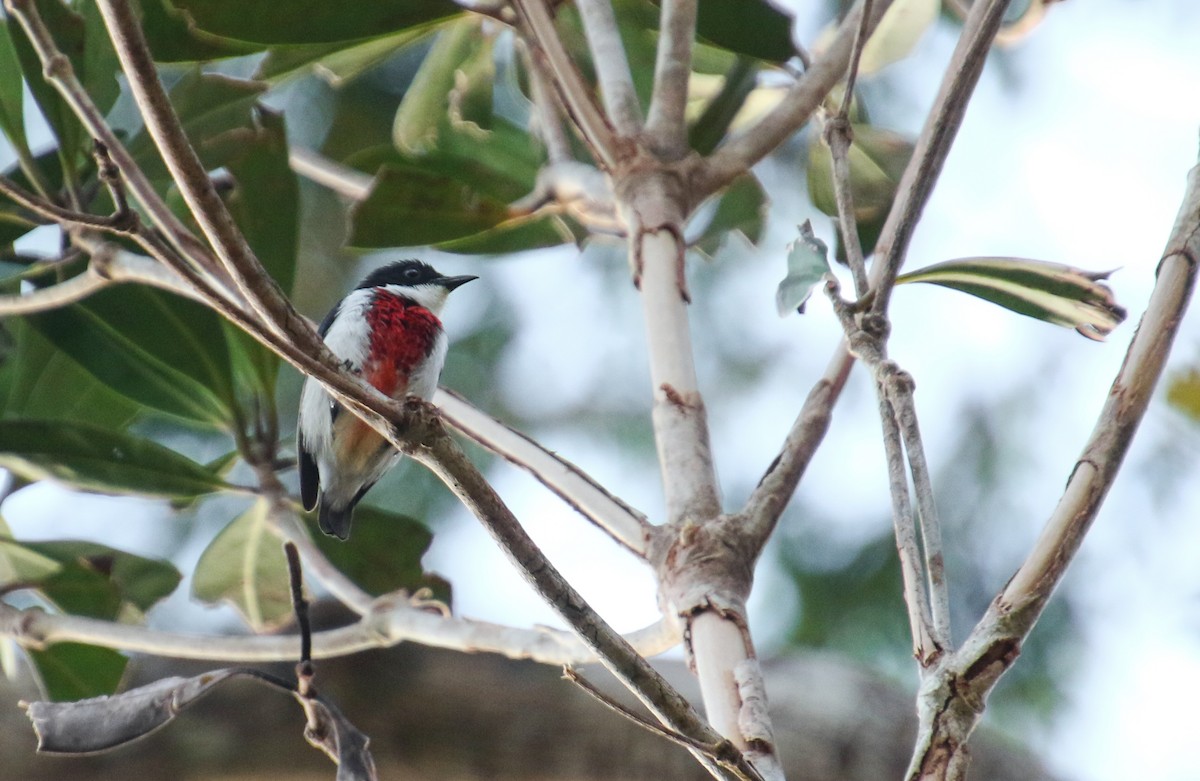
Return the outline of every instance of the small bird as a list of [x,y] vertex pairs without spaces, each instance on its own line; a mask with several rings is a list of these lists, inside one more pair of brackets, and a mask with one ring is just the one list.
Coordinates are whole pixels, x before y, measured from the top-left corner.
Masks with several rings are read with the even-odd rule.
[[[401,399],[410,395],[429,400],[435,391],[447,350],[447,338],[438,316],[450,291],[478,277],[472,276],[445,277],[428,265],[416,260],[400,260],[373,271],[328,313],[318,329],[326,344],[350,372],[363,376],[371,385],[390,398]],[[345,410],[312,377],[307,379],[301,394],[298,428],[298,462],[302,503],[307,511],[319,506],[318,518],[321,531],[344,540],[349,536],[353,511],[366,492],[401,458],[400,453],[367,424]]]

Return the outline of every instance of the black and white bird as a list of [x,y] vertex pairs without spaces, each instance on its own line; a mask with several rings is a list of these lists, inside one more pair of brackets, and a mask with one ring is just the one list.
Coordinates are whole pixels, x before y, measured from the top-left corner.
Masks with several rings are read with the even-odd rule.
[[[398,400],[410,395],[429,400],[435,391],[447,351],[447,340],[439,315],[449,293],[477,276],[443,276],[427,264],[416,260],[399,260],[372,272],[328,313],[318,330],[330,350],[343,361],[348,370],[358,374],[385,395]],[[317,507],[320,530],[344,540],[349,536],[353,510],[362,497],[399,459],[401,454],[367,424],[345,410],[312,377],[307,379],[302,390],[298,427],[298,461],[302,502],[307,511]]]

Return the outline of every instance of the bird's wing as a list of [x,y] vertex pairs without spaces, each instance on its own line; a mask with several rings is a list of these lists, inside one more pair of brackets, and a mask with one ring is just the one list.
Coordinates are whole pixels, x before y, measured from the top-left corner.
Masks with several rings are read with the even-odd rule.
[[310,511],[316,507],[320,483],[320,479],[316,461],[313,455],[307,448],[303,436],[298,438],[298,463],[302,504],[306,511]]

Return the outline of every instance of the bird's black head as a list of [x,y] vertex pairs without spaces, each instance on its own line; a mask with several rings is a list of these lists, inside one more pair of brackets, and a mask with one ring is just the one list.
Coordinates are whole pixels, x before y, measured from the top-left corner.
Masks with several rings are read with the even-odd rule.
[[413,258],[390,263],[371,272],[356,288],[363,289],[392,285],[406,287],[414,287],[424,285],[436,285],[451,290],[478,277],[470,276],[444,277],[429,265]]

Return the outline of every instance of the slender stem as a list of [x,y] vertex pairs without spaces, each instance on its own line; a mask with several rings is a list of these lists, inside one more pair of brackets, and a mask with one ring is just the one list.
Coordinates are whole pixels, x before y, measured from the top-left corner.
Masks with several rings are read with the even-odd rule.
[[903,262],[916,225],[949,153],[984,65],[993,40],[1011,0],[980,0],[973,4],[924,127],[916,143],[912,157],[898,184],[897,195],[882,229],[875,251],[876,261],[873,269],[874,295],[872,311],[881,314],[886,312],[896,277]]
[[124,175],[129,188],[152,222],[196,267],[214,270],[214,265],[206,250],[191,235],[189,231],[171,211],[111,129],[75,74],[69,58],[59,50],[33,0],[5,0],[5,6],[25,31],[42,64],[47,81],[60,93],[66,103],[91,135],[102,142]]
[[344,197],[356,202],[365,200],[369,196],[373,177],[329,159],[312,150],[293,146],[289,150],[289,165],[295,173],[323,186]]
[[440,388],[432,399],[447,423],[488,450],[503,457],[515,465],[526,470],[548,488],[633,554],[645,559],[651,528],[644,515],[630,507],[573,464],[524,435],[474,407],[462,397]]
[[0,316],[26,315],[58,308],[80,301],[108,286],[112,283],[88,269],[82,273],[63,282],[44,288],[34,290],[26,294],[8,295],[0,295]]
[[940,522],[929,469],[925,454],[913,397],[913,384],[911,376],[904,372],[898,372],[890,378],[888,393],[896,413],[912,478],[929,592],[933,640],[943,651],[952,648],[952,629]]
[[646,141],[649,147],[668,161],[682,158],[687,153],[687,129],[685,117],[697,13],[697,0],[662,0],[659,42],[656,57],[654,84],[645,130]]
[[567,52],[555,28],[545,0],[513,0],[533,57],[541,57],[545,62],[564,105],[593,151],[597,162],[611,171],[623,156],[617,136],[608,119],[596,103],[593,93]]
[[811,389],[779,453],[766,471],[740,512],[745,535],[753,550],[760,552],[771,535],[782,513],[829,427],[833,409],[845,385],[854,363],[854,359],[844,346],[833,356],[823,376]]
[[610,0],[577,0],[576,5],[581,17],[607,114],[619,133],[627,137],[635,136],[640,130],[642,124],[641,111],[634,85],[630,67]]
[[539,131],[547,150],[548,161],[551,165],[571,160],[573,157],[568,139],[564,130],[551,83],[551,79],[541,61],[534,57],[529,56],[528,48],[522,45],[521,49],[529,76],[531,97]]
[[767,155],[805,124],[833,88],[844,76],[859,29],[865,29],[869,36],[893,0],[874,0],[864,26],[862,21],[863,7],[860,0],[846,16],[826,51],[807,69],[778,106],[755,125],[723,143],[710,157],[698,164],[692,182],[698,200],[719,190]]
[[0,176],[0,193],[17,204],[52,222],[108,230],[115,233],[127,233],[133,216],[130,212],[118,210],[114,215],[106,216],[94,215],[61,207],[41,197],[26,191],[4,176]]

